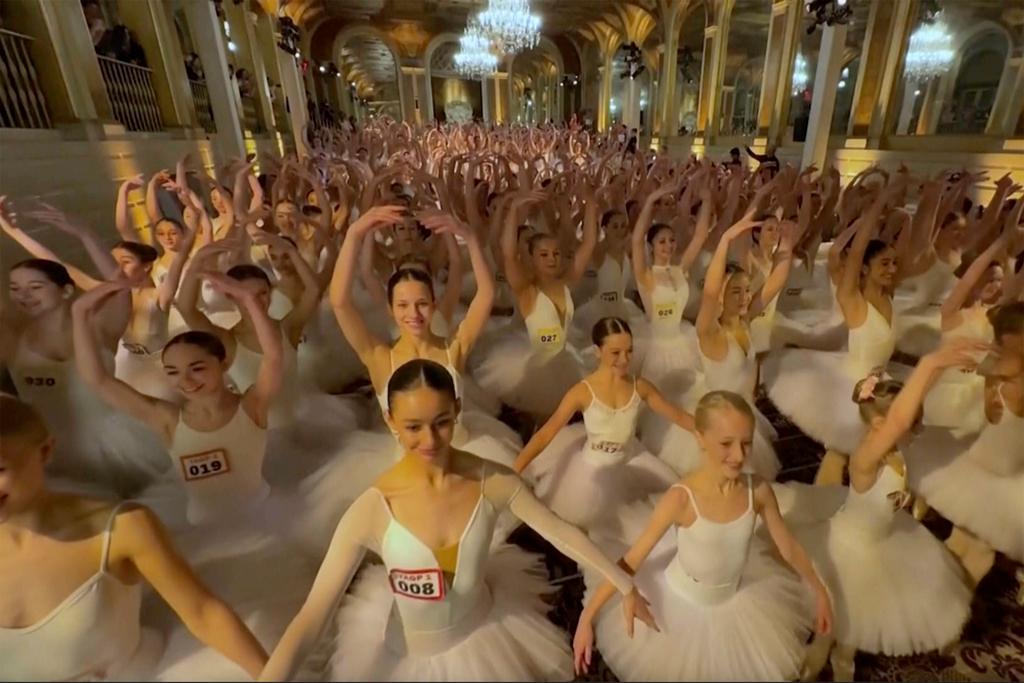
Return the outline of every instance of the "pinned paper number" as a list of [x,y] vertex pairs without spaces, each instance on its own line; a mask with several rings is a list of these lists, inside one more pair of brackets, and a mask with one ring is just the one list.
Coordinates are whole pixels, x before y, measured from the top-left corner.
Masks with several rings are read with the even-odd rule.
[[666,304],[657,304],[655,308],[656,317],[660,320],[670,319],[676,315],[676,305],[673,303],[668,303]]
[[149,355],[149,351],[145,345],[134,343],[122,342],[125,349],[130,353],[134,355]]
[[230,472],[230,462],[226,451],[222,449],[218,449],[210,451],[181,457],[180,459],[185,481],[192,481],[220,475]]
[[789,288],[785,291],[787,296],[798,296],[802,294],[803,288]]
[[52,377],[30,376],[26,376],[24,379],[25,384],[29,386],[41,386],[52,387],[56,385],[57,383],[56,379]]
[[560,344],[562,331],[560,328],[554,327],[556,328],[546,328],[539,330],[539,339],[541,344],[553,346]]
[[618,292],[611,291],[613,292],[603,292],[600,294],[600,298],[603,302],[610,303],[615,303],[619,300],[619,296]]
[[432,601],[442,601],[445,596],[445,585],[442,570],[436,569],[410,570],[394,569],[389,572],[389,579],[392,590],[395,594],[414,599]]
[[615,454],[621,451],[623,447],[623,444],[615,442],[603,441],[593,444],[592,445],[592,450],[608,454]]

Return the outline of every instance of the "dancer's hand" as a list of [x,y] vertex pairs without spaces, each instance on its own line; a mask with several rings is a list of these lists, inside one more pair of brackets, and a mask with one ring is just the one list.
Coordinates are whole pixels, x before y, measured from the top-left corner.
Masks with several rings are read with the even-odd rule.
[[824,636],[830,634],[832,630],[833,618],[833,613],[830,598],[823,586],[816,591],[816,603],[815,630],[816,634]]
[[594,631],[591,622],[587,619],[581,618],[577,626],[573,641],[574,669],[576,675],[586,674],[591,662],[594,644]]
[[634,620],[639,619],[649,627],[656,631],[660,631],[649,608],[649,603],[634,586],[632,591],[623,598],[623,611],[626,622],[626,630],[629,637],[632,638],[634,634]]
[[358,234],[367,234],[372,231],[386,226],[403,222],[406,216],[407,208],[400,205],[384,205],[374,207],[361,216],[349,229],[354,231]]

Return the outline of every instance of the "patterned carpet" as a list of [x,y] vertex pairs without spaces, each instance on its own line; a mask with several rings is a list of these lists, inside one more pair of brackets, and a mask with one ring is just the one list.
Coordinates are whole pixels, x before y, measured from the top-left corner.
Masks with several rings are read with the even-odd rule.
[[[1024,681],[1024,608],[1016,603],[1018,584],[1015,574],[1022,567],[998,554],[996,564],[979,586],[972,607],[972,617],[965,629],[960,642],[946,651],[908,657],[893,657],[858,654],[856,661],[856,681]],[[571,633],[574,629],[579,615],[584,587],[575,564],[530,530],[522,526],[512,537],[512,541],[527,549],[544,555],[549,572],[560,589],[552,598],[551,619]],[[770,402],[762,399],[758,406],[780,433],[776,448],[783,465],[779,480],[811,483],[824,450],[821,446],[804,435],[778,412]],[[590,674],[577,680],[592,681],[618,681],[616,677],[600,658],[599,651],[595,655]],[[931,511],[924,522],[939,538],[944,539],[950,532],[950,524]],[[832,681],[830,665],[825,667],[818,680]]]

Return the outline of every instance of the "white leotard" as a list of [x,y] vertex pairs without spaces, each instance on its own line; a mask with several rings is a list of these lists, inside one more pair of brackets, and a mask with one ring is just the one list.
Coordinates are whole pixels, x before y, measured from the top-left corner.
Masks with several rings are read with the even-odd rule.
[[570,291],[567,287],[563,286],[565,303],[566,307],[564,324],[553,301],[543,291],[538,288],[534,307],[530,314],[524,318],[531,344],[535,352],[551,355],[558,353],[565,347],[566,339],[566,331],[571,323],[575,310]]
[[434,552],[394,517],[383,493],[378,492],[390,518],[381,542],[381,557],[388,573],[397,611],[388,622],[388,640],[402,636],[410,654],[427,655],[446,650],[472,630],[490,612],[492,596],[484,580],[485,569],[498,512],[482,491],[488,467],[485,463],[482,467],[481,482],[478,502],[459,540],[454,575],[444,572]]
[[589,383],[585,379],[583,382],[591,392],[592,397],[590,405],[583,412],[583,419],[587,434],[587,443],[584,453],[584,457],[605,465],[617,464],[629,458],[626,446],[634,437],[638,416],[642,401],[636,389],[635,381],[632,395],[628,403],[620,408],[612,408],[600,400]]
[[857,492],[852,485],[848,489],[846,500],[834,519],[843,523],[843,529],[852,529],[868,538],[879,539],[887,536],[896,513],[907,500],[907,488],[905,475],[901,474],[891,465],[883,464],[872,486],[864,492]]
[[753,401],[754,386],[756,377],[756,359],[752,351],[745,353],[739,343],[730,332],[726,331],[727,353],[721,361],[712,360],[701,351],[701,355],[707,387],[710,391],[720,390],[731,391],[740,395],[749,401]]
[[132,658],[140,643],[140,609],[142,593],[141,583],[130,585],[124,584],[108,571],[108,558],[112,528],[121,504],[114,508],[104,530],[99,570],[68,596],[47,615],[32,625],[20,628],[0,628],[0,677],[4,680],[38,680],[42,681],[99,680],[115,676]]
[[611,255],[606,255],[597,270],[597,298],[603,302],[612,304],[621,302],[624,298],[627,285],[632,277],[629,257],[624,254],[621,266]]
[[1024,416],[1018,416],[1007,407],[1000,387],[998,397],[1003,406],[1000,421],[994,424],[988,422],[976,441],[972,444],[965,457],[993,473],[1005,477],[1019,477],[1024,470]]
[[[884,317],[870,302],[867,302],[867,314],[864,322],[858,327],[848,331],[848,351],[844,364],[844,368],[850,376],[858,379],[867,376],[873,369],[886,366],[895,348],[895,336],[892,325],[886,321]],[[895,309],[893,313],[895,323]]]
[[682,317],[689,297],[689,285],[685,274],[680,266],[652,266],[654,285],[649,295],[648,316],[654,337],[669,337],[679,335]]
[[169,449],[173,469],[184,485],[188,500],[187,517],[191,524],[200,525],[238,516],[257,506],[269,496],[270,488],[263,477],[262,469],[268,432],[256,424],[239,403],[234,415],[224,426],[212,431],[199,431],[187,425],[180,414]]
[[[297,350],[286,337],[282,328],[281,332],[284,360],[282,376],[279,392],[274,398],[269,415],[269,428],[275,428],[286,426],[294,420],[297,397],[299,387]],[[262,352],[253,351],[247,347],[236,337],[235,355],[227,372],[232,388],[241,395],[254,384],[258,377],[263,356]]]
[[747,474],[748,498],[748,507],[742,515],[729,522],[714,522],[703,517],[700,513],[696,497],[685,484],[674,484],[687,492],[696,517],[689,527],[676,526],[677,553],[667,567],[665,574],[669,584],[690,602],[707,605],[713,605],[727,600],[737,589],[745,567],[751,538],[753,534],[756,518],[753,503],[752,477]]

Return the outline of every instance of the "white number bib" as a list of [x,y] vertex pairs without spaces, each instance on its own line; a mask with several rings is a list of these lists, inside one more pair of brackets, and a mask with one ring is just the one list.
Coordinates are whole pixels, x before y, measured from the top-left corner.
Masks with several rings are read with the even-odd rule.
[[602,292],[600,295],[600,299],[604,302],[609,303],[616,303],[619,298],[618,292]]
[[445,596],[445,584],[442,571],[438,569],[408,570],[397,569],[392,569],[389,574],[389,581],[394,594],[413,599],[432,601],[442,601]]
[[656,318],[660,320],[666,319],[670,319],[675,316],[676,308],[675,303],[669,303],[665,304],[658,304],[655,308]]
[[591,445],[592,450],[608,454],[615,454],[621,451],[623,447],[623,444],[615,442],[603,441]]
[[149,350],[144,345],[133,343],[126,342],[122,342],[122,344],[126,350],[130,353],[134,355],[149,355]]
[[802,294],[803,288],[790,288],[785,291],[788,296],[798,296]]
[[24,376],[23,379],[24,383],[29,386],[44,387],[56,387],[57,381],[54,377],[34,376]]
[[227,452],[222,448],[197,454],[184,456],[180,458],[185,481],[192,481],[225,474],[231,470]]

